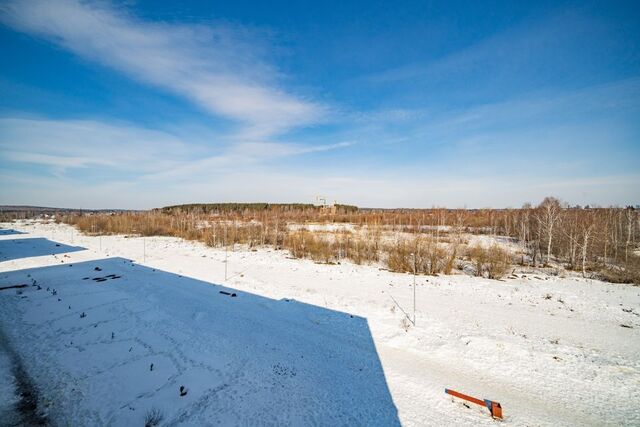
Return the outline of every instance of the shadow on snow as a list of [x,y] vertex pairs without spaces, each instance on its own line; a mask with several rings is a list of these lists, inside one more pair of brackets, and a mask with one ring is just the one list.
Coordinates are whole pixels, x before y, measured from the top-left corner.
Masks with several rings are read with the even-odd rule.
[[[121,257],[72,264],[14,271],[0,277],[0,283],[38,283],[43,289],[29,286],[15,304],[40,304],[40,308],[25,312],[21,325],[48,328],[49,342],[31,338],[26,342],[22,331],[5,327],[23,348],[37,354],[45,351],[53,357],[46,369],[35,367],[43,361],[35,355],[26,364],[36,369],[38,382],[57,380],[42,374],[57,368],[74,371],[81,389],[92,389],[93,383],[109,378],[100,395],[85,394],[83,407],[99,406],[104,413],[100,419],[117,424],[136,421],[145,408],[161,407],[169,423],[206,423],[216,419],[223,424],[354,425],[400,425],[366,318],[287,299],[276,300],[143,266]],[[183,384],[190,393],[182,399],[176,391]],[[64,341],[51,336],[51,330],[67,337]],[[57,290],[57,297],[45,291],[44,286]],[[102,362],[113,368],[97,370]],[[131,406],[141,410],[132,413]],[[152,372],[149,363],[156,364]]]
[[14,235],[27,234],[27,233],[12,229],[4,229],[0,228],[0,236],[9,235]]
[[0,240],[0,261],[4,261],[13,260],[21,258],[34,257],[48,255],[55,255],[63,253],[74,252],[86,249],[82,247],[71,246],[59,243],[43,238],[22,238],[20,239],[14,239]]

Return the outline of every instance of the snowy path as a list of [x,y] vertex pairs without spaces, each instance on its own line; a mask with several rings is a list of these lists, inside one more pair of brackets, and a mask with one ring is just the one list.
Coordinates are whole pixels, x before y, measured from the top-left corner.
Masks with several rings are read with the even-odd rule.
[[[467,408],[443,394],[445,387],[502,402],[506,425],[640,425],[640,288],[582,279],[532,276],[496,281],[459,276],[421,277],[418,281],[417,325],[406,332],[401,326],[402,312],[393,301],[412,313],[412,277],[352,264],[329,266],[285,258],[285,254],[268,250],[229,252],[229,291],[239,294],[235,299],[218,292],[225,289],[210,283],[224,283],[224,251],[170,238],[86,237],[63,225],[26,223],[11,226],[30,234],[0,236],[0,286],[35,279],[42,289],[31,287],[22,294],[0,292],[0,319],[44,395],[52,418],[80,425],[141,425],[145,411],[154,406],[163,411],[167,425],[245,424],[334,425],[495,425],[479,407]],[[22,245],[20,257],[14,256],[10,246],[18,239],[41,237],[61,244],[41,243],[60,252],[46,256],[36,247],[32,256]],[[181,399],[177,388],[184,383],[189,393]],[[120,276],[96,283],[93,277]]]

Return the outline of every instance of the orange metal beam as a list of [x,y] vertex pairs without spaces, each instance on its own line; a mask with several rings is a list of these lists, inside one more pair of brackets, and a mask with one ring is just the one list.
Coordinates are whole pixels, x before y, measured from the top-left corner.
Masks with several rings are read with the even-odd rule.
[[445,393],[463,399],[481,406],[484,406],[488,408],[492,416],[492,417],[502,419],[503,417],[502,412],[502,408],[500,403],[496,402],[486,399],[484,400],[478,399],[468,395],[448,389],[445,389]]

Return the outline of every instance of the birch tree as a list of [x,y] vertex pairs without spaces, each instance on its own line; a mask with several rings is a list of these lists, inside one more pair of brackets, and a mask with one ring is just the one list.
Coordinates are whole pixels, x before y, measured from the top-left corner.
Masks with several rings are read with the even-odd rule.
[[538,210],[536,218],[539,223],[547,244],[547,257],[546,264],[549,264],[551,255],[554,232],[561,218],[562,208],[559,200],[553,197],[546,197],[538,207]]

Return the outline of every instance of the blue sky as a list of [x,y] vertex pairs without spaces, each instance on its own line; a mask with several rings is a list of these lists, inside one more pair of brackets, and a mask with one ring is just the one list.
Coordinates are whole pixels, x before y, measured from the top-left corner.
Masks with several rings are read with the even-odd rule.
[[318,194],[338,202],[373,207],[516,207],[552,194],[572,204],[640,204],[640,5],[636,2],[348,2],[198,2],[25,0],[0,2],[0,203],[97,208],[145,208],[188,202],[240,201],[313,202]]

